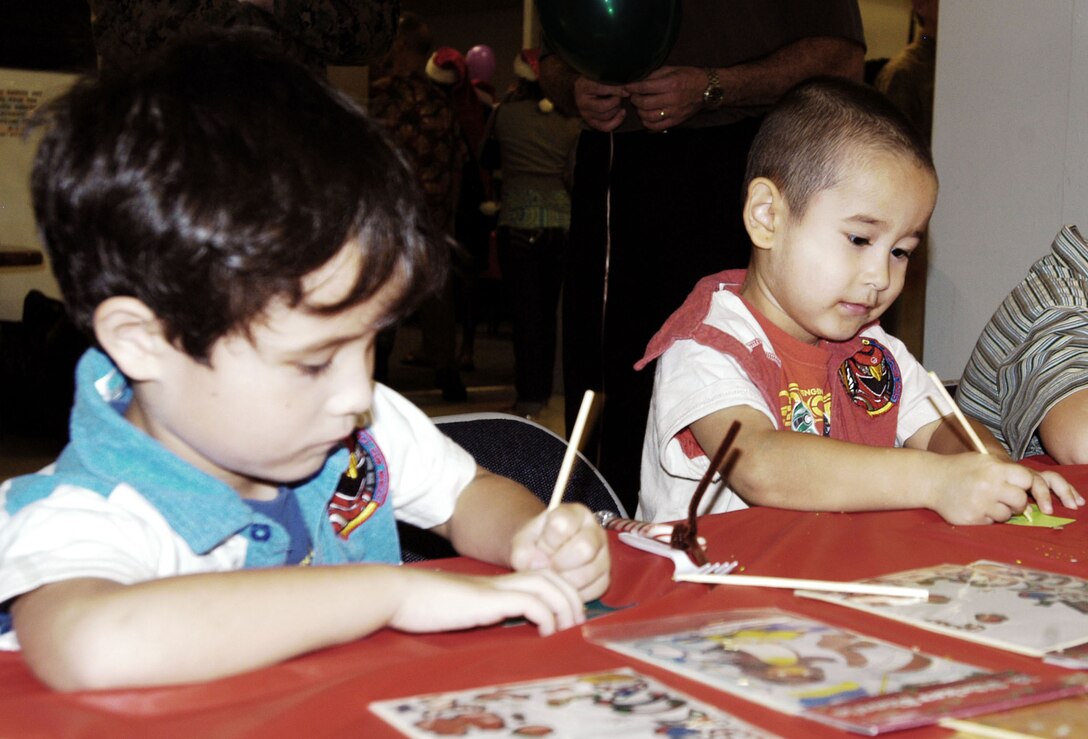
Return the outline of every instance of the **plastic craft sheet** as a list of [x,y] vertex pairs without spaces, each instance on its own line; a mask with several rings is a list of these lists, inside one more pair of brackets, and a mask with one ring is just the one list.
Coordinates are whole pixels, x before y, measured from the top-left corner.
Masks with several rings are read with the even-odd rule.
[[579,739],[680,736],[696,739],[772,739],[776,737],[629,668],[615,670],[375,702],[369,708],[381,718],[409,737],[469,736],[549,736]]
[[766,610],[738,610],[691,615],[643,623],[605,624],[600,622],[582,627],[587,638],[610,649],[786,713],[801,716],[859,733],[872,734],[935,723],[943,715],[964,715],[1071,694],[1081,688],[1016,673],[993,674],[971,665],[937,657],[784,611]]
[[851,607],[927,629],[1006,650],[1037,657],[1088,642],[1088,580],[1076,577],[981,559],[968,565],[945,564],[886,575],[865,582],[926,588],[931,592],[928,601],[908,601],[868,596],[799,591],[798,595]]

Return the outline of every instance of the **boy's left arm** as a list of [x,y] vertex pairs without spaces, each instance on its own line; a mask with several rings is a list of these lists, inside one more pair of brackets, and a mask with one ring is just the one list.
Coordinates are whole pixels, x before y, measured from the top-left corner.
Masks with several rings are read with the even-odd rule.
[[544,504],[528,490],[514,481],[478,467],[476,476],[460,494],[450,519],[432,530],[448,539],[460,554],[521,571],[551,569],[573,586],[585,601],[597,598],[606,591],[610,583],[610,557],[606,533],[596,522],[591,512],[582,504],[565,504],[548,513]]
[[[946,416],[925,426],[908,439],[905,446],[923,449],[942,454],[956,454],[977,451],[953,416]],[[1051,494],[1056,495],[1066,507],[1074,509],[1084,505],[1084,499],[1059,473],[1049,470],[1041,471],[1028,468],[1033,475],[1031,493],[1042,512],[1049,514],[1053,513]],[[971,418],[965,417],[989,454],[999,460],[1013,462],[1002,445],[985,426]]]

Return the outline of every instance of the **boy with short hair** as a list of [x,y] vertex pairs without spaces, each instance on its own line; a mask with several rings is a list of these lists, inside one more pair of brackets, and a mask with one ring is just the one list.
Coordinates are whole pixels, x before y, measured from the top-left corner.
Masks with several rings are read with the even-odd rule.
[[785,96],[762,124],[749,156],[743,217],[754,248],[749,270],[719,273],[704,279],[651,342],[639,368],[659,357],[643,456],[639,516],[655,521],[685,517],[693,489],[732,422],[741,422],[735,447],[741,451],[725,491],[703,503],[702,511],[730,511],[757,504],[806,510],[851,511],[926,507],[955,525],[1003,521],[1026,508],[1029,492],[1045,512],[1052,511],[1051,492],[1070,508],[1084,501],[1059,475],[1014,465],[990,433],[978,430],[991,454],[976,454],[951,417],[942,417],[932,403],[937,393],[924,369],[899,341],[883,332],[876,321],[901,291],[908,259],[924,235],[937,195],[937,178],[927,146],[907,120],[881,94],[857,83],[831,78],[804,82]]
[[[460,629],[526,615],[544,635],[582,621],[581,601],[602,595],[609,583],[606,537],[583,506],[562,506],[551,513],[526,489],[481,469],[404,398],[372,381],[374,336],[445,279],[445,246],[432,235],[409,167],[359,109],[301,67],[274,52],[268,38],[219,34],[180,45],[133,75],[84,80],[50,108],[32,179],[35,212],[71,317],[97,344],[80,361],[70,443],[52,467],[0,486],[0,633],[0,648],[21,648],[31,669],[54,688],[73,689],[172,683],[221,677],[365,635],[386,626],[414,632]],[[394,514],[446,536],[461,553],[524,571],[500,577],[469,577],[391,566],[399,563]]]

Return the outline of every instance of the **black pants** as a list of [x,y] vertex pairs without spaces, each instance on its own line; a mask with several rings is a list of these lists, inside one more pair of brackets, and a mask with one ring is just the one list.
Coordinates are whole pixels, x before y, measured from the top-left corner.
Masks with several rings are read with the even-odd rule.
[[653,383],[653,366],[636,373],[632,366],[643,354],[647,343],[703,275],[747,265],[751,245],[741,222],[742,184],[748,150],[760,120],[750,119],[730,126],[651,133],[605,134],[585,131],[579,141],[573,189],[570,258],[564,288],[564,377],[567,429],[571,429],[585,389],[603,391],[604,403],[595,436],[585,448],[630,511],[636,507],[642,446]]
[[557,340],[558,305],[568,242],[567,231],[559,228],[527,230],[502,227],[498,233],[498,255],[509,312],[512,320],[515,369],[515,384],[518,402],[545,403],[552,394]]

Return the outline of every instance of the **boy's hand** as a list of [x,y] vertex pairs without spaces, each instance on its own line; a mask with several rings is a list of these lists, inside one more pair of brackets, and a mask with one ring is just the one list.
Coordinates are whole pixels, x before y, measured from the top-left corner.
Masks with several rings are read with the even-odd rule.
[[1003,522],[1024,511],[1029,503],[1029,492],[1044,513],[1053,513],[1050,497],[1052,491],[1068,507],[1075,508],[1083,504],[1083,499],[1061,476],[1054,472],[1037,473],[1026,467],[991,456],[974,453],[963,453],[952,455],[942,455],[936,463],[941,466],[942,477],[933,491],[934,495],[929,506],[950,523],[958,525],[971,525]]
[[1048,470],[1044,471],[1037,471],[1031,470],[1033,477],[1031,492],[1042,513],[1050,514],[1054,513],[1050,494],[1056,495],[1062,504],[1067,508],[1074,510],[1085,505],[1085,500],[1076,489],[1057,472]]
[[508,618],[524,617],[537,625],[542,636],[583,623],[585,619],[582,603],[574,589],[556,574],[547,570],[489,577],[457,575],[412,568],[401,568],[403,577],[395,586],[401,590],[399,606],[388,623],[390,627],[409,632],[433,632],[463,629],[492,624]]
[[567,504],[534,517],[513,537],[510,560],[512,568],[518,571],[552,570],[577,590],[584,602],[600,597],[610,585],[610,557],[606,535],[585,506],[578,504]]

